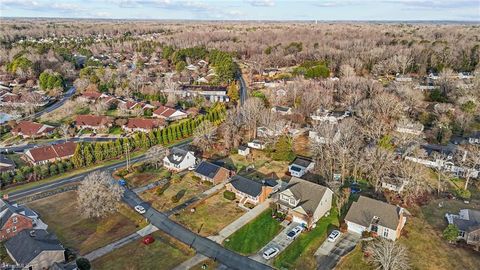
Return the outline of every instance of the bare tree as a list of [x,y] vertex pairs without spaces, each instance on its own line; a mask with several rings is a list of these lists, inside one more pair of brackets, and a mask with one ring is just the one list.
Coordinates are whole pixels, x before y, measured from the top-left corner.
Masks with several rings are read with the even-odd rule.
[[65,123],[60,126],[60,130],[64,137],[65,141],[69,140],[68,139],[69,132],[70,128],[70,125],[69,125]]
[[147,150],[146,157],[149,163],[154,164],[156,169],[158,169],[158,167],[161,163],[162,164],[164,158],[166,154],[166,148],[160,145],[155,145],[157,146],[151,147],[148,151]]
[[370,255],[370,260],[378,267],[375,269],[388,270],[403,270],[410,269],[409,260],[407,252],[407,249],[403,246],[393,241],[384,238],[380,238],[371,242],[367,247],[367,251]]
[[480,172],[479,174],[480,166],[480,145],[472,145],[474,144],[463,147],[464,155],[458,158],[457,163],[462,167],[462,171],[463,177],[465,181],[464,189],[467,190],[469,185],[472,178],[476,178],[480,177]]
[[214,140],[216,136],[217,131],[217,127],[212,123],[209,121],[203,121],[203,122],[199,124],[196,128],[193,133],[193,143],[197,146],[204,151],[208,151],[213,145]]
[[361,162],[362,171],[366,175],[372,186],[374,186],[377,193],[379,190],[381,181],[383,177],[389,174],[393,166],[394,154],[390,151],[376,146],[372,146],[366,148],[362,157]]
[[248,138],[255,138],[256,136],[256,130],[259,119],[264,107],[264,104],[262,100],[258,98],[249,98],[240,109],[240,114],[247,130],[249,135]]
[[86,176],[79,186],[77,193],[78,197],[77,201],[78,207],[86,218],[97,218],[102,217],[114,212],[118,209],[123,193],[123,189],[118,185],[115,184],[111,175],[106,171],[94,171]]

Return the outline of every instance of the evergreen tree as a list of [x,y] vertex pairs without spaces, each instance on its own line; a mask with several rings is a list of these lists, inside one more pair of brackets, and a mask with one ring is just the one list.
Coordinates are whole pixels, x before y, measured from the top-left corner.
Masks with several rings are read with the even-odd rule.
[[159,142],[158,141],[156,138],[156,136],[155,136],[153,131],[150,131],[148,134],[148,138],[150,142],[151,145],[155,145]]
[[167,130],[168,129],[164,128],[161,133],[162,133],[162,144],[164,145],[168,145],[169,141],[168,140]]
[[287,136],[281,136],[275,145],[275,151],[272,156],[274,160],[279,161],[289,161],[294,158],[294,154],[292,148],[292,144]]
[[177,139],[181,139],[182,138],[182,134],[181,130],[180,125],[176,124],[178,125],[175,126],[176,134]]
[[188,128],[187,126],[187,122],[185,121],[183,122],[182,123],[182,136],[185,138],[189,136]]
[[58,166],[55,164],[51,164],[49,168],[50,174],[52,176],[56,175],[57,173],[58,175]]
[[94,152],[95,160],[98,162],[103,160],[104,158],[104,151],[101,143],[97,142],[94,147]]
[[84,166],[85,166],[85,161],[83,153],[83,147],[84,147],[82,143],[78,143],[73,156],[71,159],[75,168],[80,168]]
[[168,143],[170,143],[174,141],[171,127],[170,125],[167,129],[167,133]]
[[117,155],[114,156],[121,156],[123,153],[124,152],[122,142],[124,140],[120,139],[117,139],[115,142],[115,148]]
[[84,148],[85,165],[88,166],[90,166],[94,164],[95,162],[95,158],[93,148],[91,144],[86,144]]

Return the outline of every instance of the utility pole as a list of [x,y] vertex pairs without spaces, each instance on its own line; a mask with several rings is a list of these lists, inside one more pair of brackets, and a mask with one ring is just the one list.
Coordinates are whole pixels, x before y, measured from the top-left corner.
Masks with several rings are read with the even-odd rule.
[[127,171],[129,170],[130,160],[130,152],[129,147],[129,143],[128,139],[125,146],[124,144],[124,150],[125,148],[124,152],[126,156],[126,165]]

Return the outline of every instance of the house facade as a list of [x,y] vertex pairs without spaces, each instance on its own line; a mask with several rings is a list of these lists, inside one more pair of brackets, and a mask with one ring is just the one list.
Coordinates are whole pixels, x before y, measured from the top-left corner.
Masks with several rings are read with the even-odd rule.
[[75,123],[76,127],[84,129],[89,129],[94,130],[105,129],[110,127],[114,124],[111,118],[106,116],[88,115],[77,115],[75,119]]
[[366,197],[360,196],[357,202],[353,202],[345,218],[349,233],[350,232],[360,234],[365,231],[374,233],[378,236],[394,241],[399,238],[407,219],[405,215],[405,210],[400,207]]
[[239,204],[243,206],[246,202],[254,205],[264,202],[271,194],[275,192],[280,188],[280,184],[276,180],[268,179],[260,181],[257,181],[237,175],[234,175],[231,179],[226,185],[226,189],[236,194],[236,198],[239,199]]
[[475,246],[477,250],[480,250],[480,210],[466,209],[461,209],[458,214],[451,214],[447,213],[445,216],[449,224],[454,224],[459,230],[459,234],[458,239],[465,240],[467,244]]
[[45,136],[50,134],[53,132],[54,128],[53,126],[46,125],[33,122],[29,121],[20,121],[13,127],[12,128],[11,133],[16,136],[20,136],[24,138],[35,138]]
[[38,165],[50,163],[61,160],[67,159],[73,156],[76,149],[77,144],[73,142],[68,142],[64,143],[44,146],[27,150],[22,158],[24,159],[33,165]]
[[19,208],[18,205],[11,204],[6,201],[0,200],[0,241],[8,240],[16,235],[20,232],[24,230],[28,230],[34,228],[34,219],[28,216],[23,208]]
[[248,147],[255,149],[262,150],[266,148],[266,144],[262,141],[258,140],[254,140],[252,141],[247,143]]
[[154,110],[152,116],[158,118],[164,119],[168,121],[173,121],[183,119],[189,116],[188,115],[188,114],[179,110],[164,106],[161,106]]
[[332,206],[333,193],[329,188],[296,177],[292,177],[286,188],[282,191],[276,194],[276,200],[277,210],[286,214],[288,219],[294,222],[302,224],[309,229],[322,217],[329,212]]
[[296,157],[294,161],[290,164],[288,168],[291,175],[295,177],[301,177],[311,170],[313,170],[315,164],[310,158],[302,157]]
[[210,182],[214,184],[215,185],[225,182],[229,179],[230,175],[230,170],[207,161],[202,161],[197,167],[194,172],[194,175],[200,178],[201,180]]
[[160,128],[165,126],[165,121],[162,119],[155,119],[133,118],[129,118],[127,124],[123,125],[122,127],[125,131],[132,132],[138,131],[141,132],[149,132],[157,128]]
[[169,170],[174,171],[182,171],[194,166],[195,166],[196,162],[196,159],[193,152],[185,150],[180,148],[175,147],[171,149],[170,148],[168,155],[164,157],[163,161],[163,165]]
[[0,173],[3,172],[13,171],[16,167],[15,162],[9,159],[2,154],[0,154]]

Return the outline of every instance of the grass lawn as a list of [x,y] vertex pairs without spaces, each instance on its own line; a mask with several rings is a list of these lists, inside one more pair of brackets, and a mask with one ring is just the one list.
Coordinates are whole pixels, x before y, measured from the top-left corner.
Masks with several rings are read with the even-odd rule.
[[24,166],[29,165],[21,158],[22,156],[22,154],[10,154],[6,155],[6,157],[12,160],[16,164],[17,168],[20,168]]
[[108,133],[108,134],[115,135],[121,135],[123,132],[122,128],[118,126],[113,126],[115,127],[110,127]]
[[272,218],[272,213],[271,208],[265,211],[252,221],[241,228],[228,238],[224,242],[225,247],[241,254],[249,254],[256,253],[281,231],[282,227],[278,221]]
[[363,253],[360,245],[357,245],[355,249],[350,253],[341,259],[337,266],[334,268],[337,270],[349,270],[353,269],[358,270],[372,270],[375,268],[374,267],[368,264],[364,259]]
[[273,264],[276,268],[281,269],[285,268],[288,269],[316,269],[316,260],[314,254],[316,251],[326,238],[328,231],[339,225],[338,214],[335,207],[331,208],[329,216],[321,218],[317,223],[316,227],[309,232],[302,233],[298,238],[276,257]]
[[165,178],[168,174],[168,170],[165,169],[161,167],[157,170],[150,170],[139,173],[138,172],[134,172],[127,174],[124,178],[127,180],[129,187],[134,188],[144,186],[148,184]]
[[237,207],[236,203],[223,198],[223,190],[218,193],[210,197],[196,205],[194,205],[195,210],[192,214],[190,207],[178,214],[173,216],[174,220],[182,224],[194,232],[204,236],[216,235],[218,232],[229,224],[237,219],[245,213],[241,208]]
[[[141,194],[142,199],[152,204],[153,207],[161,211],[169,210],[175,206],[180,204],[207,190],[211,187],[203,182],[192,179],[193,174],[194,173],[190,172],[185,175],[179,180],[171,180],[169,187],[165,190],[163,194],[159,195],[158,196],[157,191],[160,187],[145,192]],[[183,195],[178,202],[172,202],[172,197],[179,193],[183,193]]]
[[130,270],[139,269],[166,270],[171,269],[193,256],[194,252],[185,245],[170,237],[159,232],[156,232],[152,235],[156,241],[149,245],[144,245],[140,240],[132,242],[102,257],[97,259],[92,262],[92,269],[103,270],[129,269]]
[[[288,169],[288,162],[284,161],[274,161],[269,158],[264,151],[252,150],[251,152],[252,154],[247,158],[238,154],[234,154],[222,160],[223,161],[230,166],[236,168],[236,171],[241,175],[250,177],[254,179],[257,178],[264,178],[265,176],[272,177],[272,174],[280,178],[284,177]],[[254,170],[247,172],[245,170],[248,165],[254,165]]]
[[125,205],[122,205],[119,211],[107,217],[99,219],[87,219],[82,217],[80,211],[76,207],[76,192],[70,191],[30,203],[28,206],[39,213],[43,221],[49,225],[48,229],[54,232],[62,243],[67,247],[72,248],[77,251],[82,255],[94,250],[130,234],[139,229],[146,224],[143,218]]

